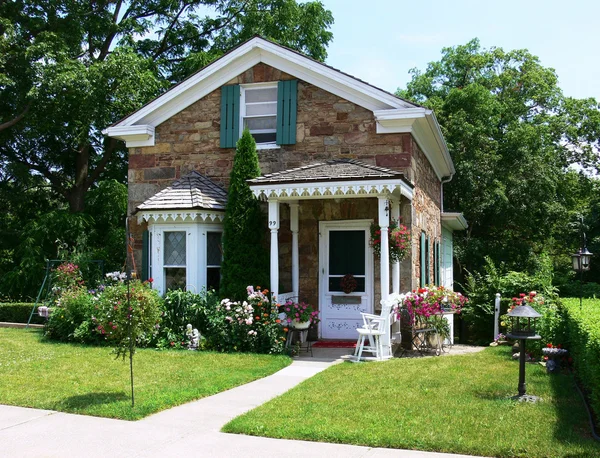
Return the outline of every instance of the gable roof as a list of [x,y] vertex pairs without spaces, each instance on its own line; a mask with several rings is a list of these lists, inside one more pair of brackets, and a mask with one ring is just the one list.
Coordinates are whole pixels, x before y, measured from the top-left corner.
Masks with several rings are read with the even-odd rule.
[[[297,183],[358,180],[380,179],[384,178],[401,179],[405,180],[402,173],[389,169],[363,163],[355,160],[343,159],[336,159],[323,162],[286,170],[262,176],[255,179],[247,180],[252,184],[264,184]],[[412,187],[412,184],[406,181],[407,184]]]
[[207,177],[195,171],[193,171],[174,182],[170,187],[164,189],[148,199],[137,207],[135,211],[150,210],[174,210],[195,209],[218,210],[224,210],[227,202],[227,193],[222,187],[215,183]]
[[446,144],[432,110],[416,105],[300,53],[260,37],[254,37],[221,57],[127,117],[103,130],[103,134],[126,141],[128,147],[154,146],[155,142],[155,128],[163,122],[252,67],[261,62],[367,109],[374,113],[378,134],[393,133],[411,133],[427,157],[439,178],[453,175],[455,171]]

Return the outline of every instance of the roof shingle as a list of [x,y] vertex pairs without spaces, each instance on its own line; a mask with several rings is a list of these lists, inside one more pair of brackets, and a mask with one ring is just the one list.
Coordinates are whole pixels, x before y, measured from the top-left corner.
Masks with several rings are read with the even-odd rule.
[[299,183],[306,182],[329,181],[336,181],[374,179],[405,179],[403,173],[389,169],[363,163],[355,160],[345,159],[335,159],[324,162],[318,163],[265,175],[252,180],[248,180],[250,184],[270,184],[295,182]]
[[195,171],[194,171],[178,179],[169,187],[157,193],[138,206],[136,210],[196,209],[221,210],[225,210],[227,199],[227,193],[222,187],[215,183],[207,177]]

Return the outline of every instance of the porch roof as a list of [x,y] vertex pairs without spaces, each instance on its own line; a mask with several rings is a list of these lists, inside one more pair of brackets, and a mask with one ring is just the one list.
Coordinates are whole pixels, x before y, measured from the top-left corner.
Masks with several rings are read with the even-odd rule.
[[159,192],[145,201],[136,208],[136,211],[167,210],[187,210],[196,209],[224,211],[227,201],[227,192],[220,186],[205,176],[195,171],[193,171],[174,182],[170,187]]
[[405,177],[403,173],[393,170],[364,163],[359,161],[348,159],[336,159],[268,174],[248,181],[253,192],[257,197],[298,198],[351,197],[363,197],[398,192],[412,200],[414,186]]

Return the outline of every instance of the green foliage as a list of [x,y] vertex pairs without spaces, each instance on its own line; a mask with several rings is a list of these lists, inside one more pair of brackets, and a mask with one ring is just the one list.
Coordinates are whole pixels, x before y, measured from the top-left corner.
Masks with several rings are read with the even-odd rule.
[[96,327],[97,334],[114,346],[116,356],[124,358],[135,350],[135,346],[147,346],[156,336],[160,327],[160,322],[162,301],[156,290],[152,289],[149,284],[134,280],[128,282],[118,282],[106,287],[98,297],[95,309],[96,314],[92,319]]
[[187,325],[191,324],[193,328],[199,329],[202,333],[207,331],[209,322],[208,317],[212,315],[219,302],[217,294],[213,291],[203,291],[197,294],[190,291],[172,290],[167,293],[164,298],[164,309],[162,313],[162,318],[159,335],[157,341],[157,348],[182,348],[185,344],[184,340]]
[[96,297],[88,293],[87,289],[82,286],[76,286],[71,288],[63,289],[55,304],[51,309],[50,315],[44,329],[45,336],[53,340],[86,343],[95,343],[101,341],[98,335],[94,330],[96,325],[92,318],[96,312]]
[[570,298],[562,299],[561,303],[566,331],[566,345],[562,346],[569,351],[569,355],[573,358],[577,377],[587,393],[596,416],[600,415],[600,299],[585,299],[581,309],[579,299]]
[[599,163],[600,113],[595,99],[580,100],[570,99],[562,94],[555,71],[542,66],[537,58],[525,50],[504,51],[500,48],[482,49],[478,40],[474,39],[465,45],[443,49],[440,61],[430,63],[424,71],[412,69],[412,80],[400,95],[435,109],[456,168],[456,174],[451,182],[444,186],[444,207],[464,213],[470,227],[465,233],[455,233],[456,255],[462,268],[472,272],[482,270],[485,264],[484,256],[489,256],[497,263],[506,262],[508,270],[534,270],[531,261],[544,250],[563,262],[560,256],[571,251],[577,229],[568,226],[586,206],[592,195],[589,176],[575,172],[567,167],[573,164],[588,170],[598,169]]
[[284,327],[279,318],[277,305],[271,303],[265,291],[249,289],[245,301],[233,302],[228,299],[224,299],[219,303],[215,304],[207,300],[198,310],[203,316],[199,329],[205,339],[205,348],[214,350],[228,352],[249,352],[275,354],[283,353],[285,349]]
[[463,310],[462,319],[465,323],[467,336],[460,336],[469,342],[481,344],[489,343],[492,339],[494,314],[494,305],[496,292],[502,295],[501,310],[501,315],[505,314],[510,304],[511,297],[518,297],[520,293],[534,291],[541,293],[550,304],[557,296],[556,291],[552,284],[552,265],[548,255],[542,255],[534,262],[537,266],[533,273],[512,271],[508,270],[503,265],[499,267],[490,257],[485,257],[485,265],[482,272],[467,273],[464,289],[469,301]]
[[264,236],[266,232],[266,219],[261,210],[259,202],[253,195],[246,180],[258,177],[260,173],[255,141],[249,131],[245,129],[238,143],[233,166],[230,176],[230,183],[228,191],[228,199],[225,214],[223,238],[223,254],[222,275],[220,289],[220,296],[235,299],[240,299],[244,297],[243,292],[249,284],[268,285],[269,258],[264,243]]
[[[34,303],[0,302],[0,322],[23,323],[27,323],[32,310],[34,306]],[[32,323],[39,324],[46,322],[44,318],[37,315],[32,316]]]

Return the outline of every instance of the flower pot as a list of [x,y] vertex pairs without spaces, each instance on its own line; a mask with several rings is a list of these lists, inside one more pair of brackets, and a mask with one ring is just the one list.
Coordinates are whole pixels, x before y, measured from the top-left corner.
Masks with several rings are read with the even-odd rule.
[[290,324],[291,327],[295,329],[302,330],[308,329],[309,328],[311,323],[310,321],[300,322],[293,320]]

